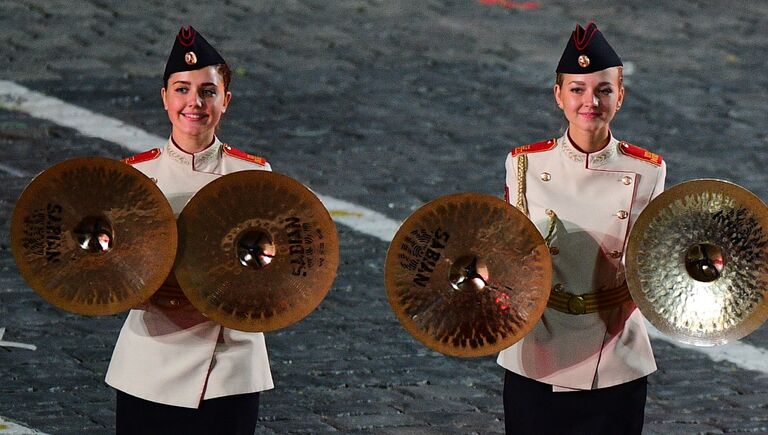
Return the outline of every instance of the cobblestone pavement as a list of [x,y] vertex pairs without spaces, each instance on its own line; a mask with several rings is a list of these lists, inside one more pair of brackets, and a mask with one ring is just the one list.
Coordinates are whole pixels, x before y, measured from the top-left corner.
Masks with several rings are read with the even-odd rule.
[[[277,171],[296,177],[316,191],[368,207],[400,221],[427,200],[456,191],[502,192],[504,156],[510,147],[557,135],[563,123],[550,96],[554,67],[573,25],[594,19],[626,62],[627,99],[613,127],[616,135],[663,154],[669,165],[668,185],[694,178],[713,177],[733,181],[768,199],[766,114],[768,110],[768,3],[745,1],[540,1],[526,11],[468,0],[340,0],[224,1],[214,7],[184,1],[4,0],[0,5],[0,79],[10,80],[166,137],[170,129],[158,96],[162,71],[173,37],[181,24],[192,23],[216,46],[235,68],[234,99],[219,136],[250,153],[267,156]],[[267,335],[276,389],[263,394],[258,433],[370,433],[393,434],[501,433],[503,429],[501,397],[502,372],[491,357],[467,360],[442,356],[416,343],[397,323],[382,290],[385,243],[340,226],[343,262],[335,285],[319,309],[295,326]],[[32,175],[66,158],[89,155],[122,157],[131,153],[115,145],[4,108],[0,100],[0,163],[14,170],[0,169],[0,327],[6,327],[5,340],[37,344],[37,351],[0,348],[0,415],[52,434],[112,433],[114,421],[114,393],[102,382],[123,317],[83,318],[48,306],[20,279],[9,251],[8,226],[15,200]],[[650,377],[646,430],[648,434],[728,433],[768,433],[768,375],[744,370],[662,342],[653,342],[660,371]],[[743,341],[768,349],[768,326]]]

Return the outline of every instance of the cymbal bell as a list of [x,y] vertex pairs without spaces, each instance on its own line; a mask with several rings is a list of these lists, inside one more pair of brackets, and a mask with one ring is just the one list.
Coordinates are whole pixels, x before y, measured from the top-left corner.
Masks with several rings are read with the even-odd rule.
[[170,273],[175,257],[177,238],[174,215],[165,197],[153,182],[137,170],[122,162],[100,157],[67,159],[36,176],[22,193],[13,211],[11,227],[11,244],[14,258],[21,274],[31,288],[48,302],[62,309],[84,315],[108,315],[128,310],[149,298]]
[[512,206],[493,196],[475,193],[460,193],[437,198],[414,212],[401,226],[390,245],[385,263],[385,285],[389,301],[398,319],[408,332],[427,347],[447,355],[467,357],[490,355],[511,346],[529,332],[544,312],[551,287],[552,267],[550,254],[543,238],[526,216]]
[[335,226],[328,212],[317,197],[299,182],[287,176],[268,171],[241,171],[218,178],[196,193],[182,211],[178,219],[179,243],[175,272],[180,287],[193,305],[211,319],[229,328],[252,332],[259,331],[266,332],[286,327],[304,318],[320,304],[331,287],[339,264],[339,243]]
[[768,320],[768,207],[756,196],[741,186],[721,180],[700,179],[682,183],[663,192],[650,203],[639,216],[629,237],[626,265],[627,282],[633,299],[644,316],[661,332],[686,343],[702,346],[718,345],[743,338]]

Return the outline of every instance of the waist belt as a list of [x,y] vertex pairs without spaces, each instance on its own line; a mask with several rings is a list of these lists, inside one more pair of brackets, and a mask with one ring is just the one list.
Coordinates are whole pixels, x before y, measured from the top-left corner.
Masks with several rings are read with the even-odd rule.
[[557,285],[552,289],[547,305],[548,307],[564,313],[576,315],[592,313],[600,311],[614,308],[631,299],[631,297],[626,282],[615,288],[603,290],[577,295],[563,291],[561,285]]

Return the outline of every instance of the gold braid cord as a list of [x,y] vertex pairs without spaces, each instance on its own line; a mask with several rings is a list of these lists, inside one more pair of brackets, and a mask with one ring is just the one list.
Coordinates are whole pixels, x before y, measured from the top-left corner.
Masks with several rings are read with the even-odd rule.
[[558,218],[556,214],[553,210],[547,209],[546,213],[549,218],[549,225],[547,234],[545,237],[545,242],[548,247],[551,247],[552,241],[555,235],[556,231],[557,222]]
[[527,156],[524,154],[518,155],[517,176],[517,208],[527,216],[529,215],[527,204],[527,200],[525,195],[526,189]]

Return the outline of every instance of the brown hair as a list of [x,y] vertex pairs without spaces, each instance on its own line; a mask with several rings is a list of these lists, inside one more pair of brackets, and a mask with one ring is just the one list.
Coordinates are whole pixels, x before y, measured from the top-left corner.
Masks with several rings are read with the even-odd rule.
[[[557,85],[562,87],[564,79],[564,74],[562,73],[556,73],[556,83]],[[619,76],[619,87],[623,87],[623,66],[618,66]]]
[[224,84],[224,88],[225,92],[229,91],[229,86],[231,82],[231,70],[226,63],[216,64],[215,66],[217,71],[221,76],[223,80]]
[[[229,86],[231,82],[231,78],[232,74],[230,69],[227,64],[223,63],[213,65],[218,73],[219,73],[222,78],[225,92],[229,91]],[[168,81],[166,80],[163,87],[167,88]]]

